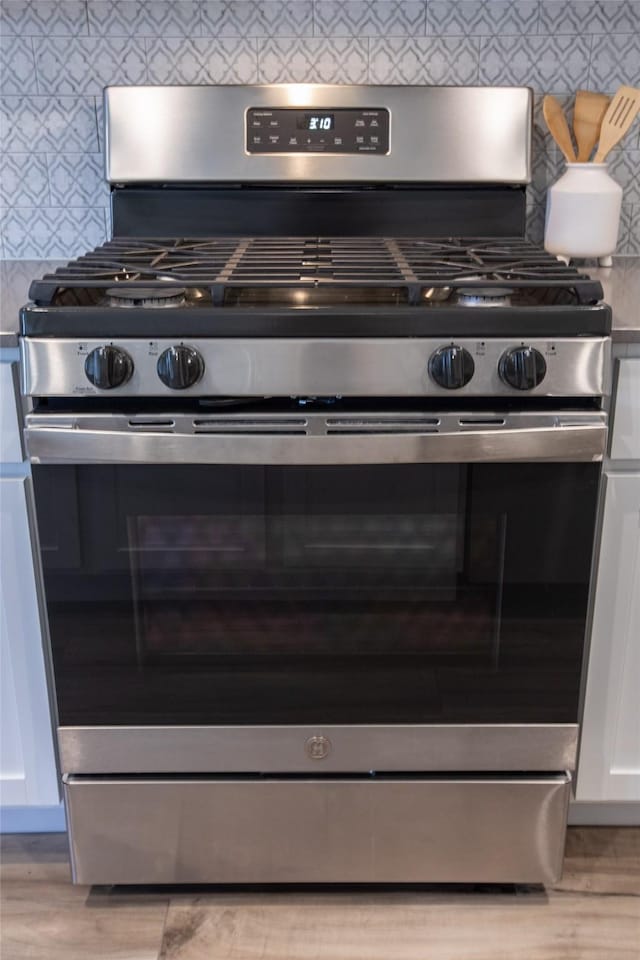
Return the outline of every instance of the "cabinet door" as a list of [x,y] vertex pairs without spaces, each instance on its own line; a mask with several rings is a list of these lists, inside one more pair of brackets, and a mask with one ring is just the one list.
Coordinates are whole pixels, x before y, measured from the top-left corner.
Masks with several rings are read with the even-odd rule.
[[46,679],[27,504],[27,479],[5,477],[0,480],[0,658],[1,691],[0,710],[0,801],[3,806],[50,806],[60,802]]
[[597,575],[591,643],[576,795],[580,801],[640,801],[640,473],[606,476],[605,504],[601,545]]
[[616,459],[640,459],[640,359],[621,359],[619,363],[611,448],[611,458]]
[[16,399],[16,392],[13,377],[13,364],[9,362],[0,362],[0,462],[11,463],[21,462],[23,457]]

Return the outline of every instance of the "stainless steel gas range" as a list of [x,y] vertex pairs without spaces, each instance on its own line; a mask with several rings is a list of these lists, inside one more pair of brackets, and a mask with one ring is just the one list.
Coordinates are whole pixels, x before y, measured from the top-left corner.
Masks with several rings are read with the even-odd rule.
[[110,88],[106,92],[107,171],[111,184],[113,239],[34,284],[21,318],[23,387],[30,404],[25,433],[33,472],[74,880],[81,883],[278,882],[548,882],[559,877],[576,746],[596,501],[606,434],[610,316],[599,284],[524,241],[525,187],[530,175],[531,94],[528,90],[303,86]]

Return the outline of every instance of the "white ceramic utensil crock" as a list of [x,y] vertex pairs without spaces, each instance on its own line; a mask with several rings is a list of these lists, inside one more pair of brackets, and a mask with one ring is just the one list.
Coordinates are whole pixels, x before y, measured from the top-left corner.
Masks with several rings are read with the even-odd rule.
[[603,266],[611,266],[611,255],[615,252],[618,235],[623,188],[608,174],[606,163],[580,163],[568,163],[566,171],[550,188],[547,195],[546,220],[544,246],[547,251],[560,257],[568,262],[571,258],[598,258]]

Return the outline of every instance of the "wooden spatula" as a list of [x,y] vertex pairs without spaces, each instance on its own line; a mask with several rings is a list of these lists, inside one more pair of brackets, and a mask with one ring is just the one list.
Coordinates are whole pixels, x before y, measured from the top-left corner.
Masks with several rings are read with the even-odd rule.
[[544,117],[551,134],[561,150],[568,162],[576,162],[576,156],[572,141],[568,124],[562,107],[557,98],[552,95],[546,95],[543,101],[543,111]]
[[577,155],[578,162],[585,162],[589,160],[599,138],[603,118],[610,102],[610,97],[606,95],[584,90],[578,90],[576,94],[574,112],[573,129],[578,149]]
[[626,134],[640,110],[640,90],[629,86],[621,86],[613,98],[606,112],[602,122],[600,140],[594,162],[603,163],[609,152]]

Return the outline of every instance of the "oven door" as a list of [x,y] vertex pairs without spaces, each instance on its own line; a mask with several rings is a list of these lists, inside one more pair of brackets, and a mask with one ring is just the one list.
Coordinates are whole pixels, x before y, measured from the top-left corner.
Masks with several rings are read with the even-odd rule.
[[[393,434],[355,433],[318,437],[298,435],[290,422],[278,436],[252,434],[237,421],[236,434],[191,434],[179,454],[174,453],[177,434],[125,427],[97,436],[96,423],[32,416],[27,431],[34,481],[59,721],[63,771],[74,773],[240,773],[570,769],[573,765],[597,491],[605,431],[602,415],[589,415],[579,423],[550,418],[545,427],[460,428],[454,444],[449,432],[420,434],[415,422]],[[320,453],[314,439],[327,440]]]

